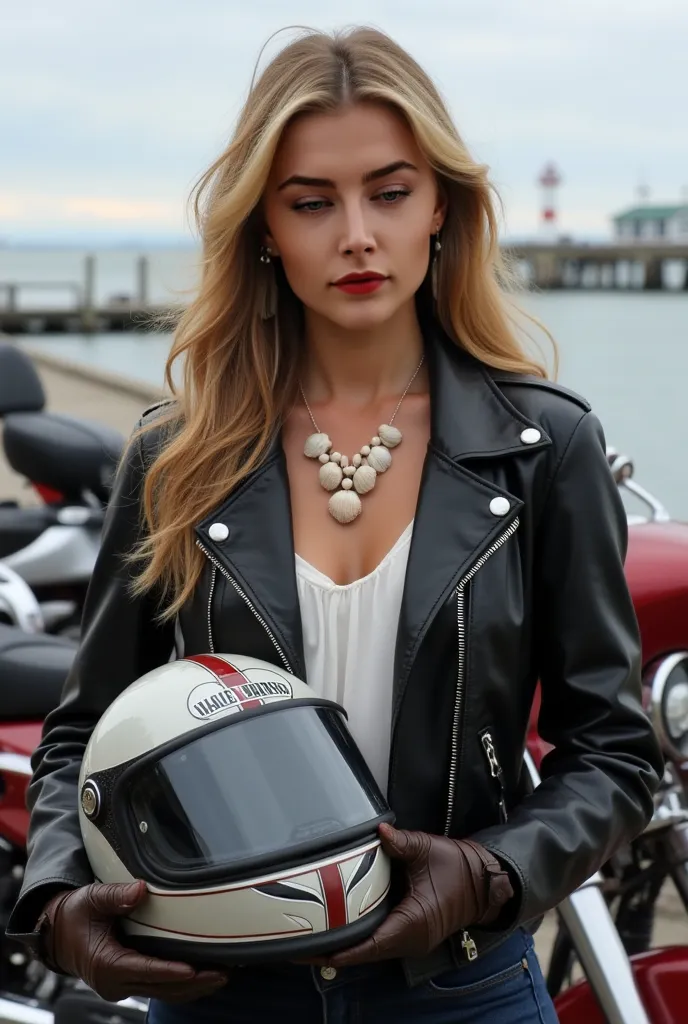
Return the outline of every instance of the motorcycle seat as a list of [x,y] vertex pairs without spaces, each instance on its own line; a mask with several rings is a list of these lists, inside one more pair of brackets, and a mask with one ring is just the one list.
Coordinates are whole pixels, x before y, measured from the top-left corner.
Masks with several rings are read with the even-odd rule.
[[0,624],[0,721],[25,721],[42,719],[59,704],[63,685],[73,662],[77,646],[73,641],[50,635],[25,633],[15,627]]
[[102,424],[61,414],[42,412],[12,413],[5,417],[3,439],[6,458],[12,469],[32,482],[46,486],[62,494],[66,501],[78,502],[85,490],[92,491],[103,503],[108,500],[113,476],[124,447],[124,439],[119,432]]
[[45,395],[40,378],[30,357],[13,343],[0,341],[0,417],[16,412],[41,411],[45,404]]

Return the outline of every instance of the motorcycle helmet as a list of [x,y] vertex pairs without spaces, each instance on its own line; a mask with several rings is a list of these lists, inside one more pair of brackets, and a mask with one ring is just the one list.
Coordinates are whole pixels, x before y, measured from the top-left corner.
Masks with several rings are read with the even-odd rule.
[[307,685],[285,671],[250,657],[212,654],[187,657],[154,669],[124,690],[100,718],[87,747],[79,776],[79,815],[84,844],[94,876],[100,882],[146,881],[149,896],[123,923],[129,945],[152,955],[208,964],[246,963],[322,955],[359,942],[373,932],[387,913],[391,866],[379,843],[378,824],[394,819],[345,723],[345,713],[339,705],[317,697]]

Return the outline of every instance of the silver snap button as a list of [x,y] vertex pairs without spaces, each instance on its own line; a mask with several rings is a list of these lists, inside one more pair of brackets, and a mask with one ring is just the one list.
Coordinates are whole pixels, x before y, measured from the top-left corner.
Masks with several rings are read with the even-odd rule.
[[522,443],[527,445],[534,444],[540,441],[542,435],[540,431],[535,428],[527,428],[522,431],[520,438]]
[[322,978],[327,981],[333,980],[337,975],[337,970],[333,967],[329,967],[325,966],[320,969],[320,973]]
[[500,517],[506,515],[510,509],[510,502],[504,497],[496,497],[491,500],[489,507],[492,514]]
[[208,533],[210,538],[214,541],[220,542],[226,540],[229,534],[229,529],[225,524],[219,523],[213,523],[209,528]]

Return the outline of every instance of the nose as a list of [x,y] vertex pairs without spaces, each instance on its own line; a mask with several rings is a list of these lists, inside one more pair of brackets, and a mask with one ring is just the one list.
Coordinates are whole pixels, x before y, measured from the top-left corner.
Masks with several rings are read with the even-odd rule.
[[342,255],[357,255],[374,252],[377,248],[374,236],[369,220],[365,215],[361,203],[357,201],[353,201],[345,205],[344,212],[344,222],[339,248]]

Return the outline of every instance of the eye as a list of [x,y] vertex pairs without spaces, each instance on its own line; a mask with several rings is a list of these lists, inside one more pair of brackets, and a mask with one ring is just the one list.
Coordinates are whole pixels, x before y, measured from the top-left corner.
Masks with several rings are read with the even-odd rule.
[[385,205],[391,205],[398,202],[403,198],[410,196],[412,192],[408,189],[402,188],[396,188],[394,189],[387,189],[373,197],[374,200],[381,199]]
[[317,200],[313,199],[295,203],[293,207],[294,211],[304,211],[308,213],[315,213],[319,212],[329,204],[326,200],[320,199]]

